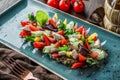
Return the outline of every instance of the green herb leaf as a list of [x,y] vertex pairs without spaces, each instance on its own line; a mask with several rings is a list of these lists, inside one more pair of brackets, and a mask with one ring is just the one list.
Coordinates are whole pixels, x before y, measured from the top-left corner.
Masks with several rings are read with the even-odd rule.
[[82,35],[81,40],[84,41],[85,41],[85,39],[84,35]]
[[91,65],[97,64],[96,63],[96,61],[92,58],[87,58],[86,62]]
[[25,39],[27,41],[34,42],[35,37],[33,36],[26,36]]
[[36,20],[34,15],[30,14],[28,14],[28,19],[33,22],[37,21]]
[[60,19],[57,24],[58,26],[58,30],[66,30],[66,28],[64,24]]
[[49,17],[44,11],[40,10],[36,12],[36,18],[38,25],[42,26],[48,21]]
[[65,30],[65,36],[66,36],[70,35],[74,33],[75,32],[71,29],[72,30]]
[[70,49],[70,47],[66,45],[62,46],[64,47],[58,47],[57,50],[60,51],[69,51]]

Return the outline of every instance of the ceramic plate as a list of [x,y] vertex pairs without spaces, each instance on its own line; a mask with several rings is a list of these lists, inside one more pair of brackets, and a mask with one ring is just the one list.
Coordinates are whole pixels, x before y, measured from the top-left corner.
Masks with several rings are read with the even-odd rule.
[[[67,14],[56,9],[54,9],[38,1],[30,0],[23,0],[18,4],[16,5],[1,16],[0,17],[0,41],[11,48],[24,55],[28,57],[40,65],[44,67],[49,70],[58,75],[64,79],[69,80],[120,80],[120,41],[120,36],[107,31],[102,29],[97,26],[94,25],[79,19]],[[107,40],[107,44],[104,46],[103,47],[108,50],[108,57],[102,66],[98,69],[94,68],[82,69],[76,69],[74,70],[69,67],[68,67],[53,60],[49,58],[49,56],[45,54],[42,54],[40,51],[34,52],[35,51],[33,47],[30,43],[26,42],[19,37],[19,34],[21,30],[20,22],[23,20],[26,20],[27,18],[28,13],[34,12],[34,13],[38,10],[43,10],[49,14],[51,16],[53,16],[55,12],[56,13],[58,14],[60,19],[64,20],[66,18],[69,20],[67,21],[72,21],[76,22],[80,25],[84,25],[87,28],[91,27],[91,33],[96,32],[97,32],[101,41]]]

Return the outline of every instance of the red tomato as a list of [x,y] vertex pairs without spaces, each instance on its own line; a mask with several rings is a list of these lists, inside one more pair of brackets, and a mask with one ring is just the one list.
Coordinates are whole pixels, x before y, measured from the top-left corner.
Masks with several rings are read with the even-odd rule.
[[57,28],[56,22],[52,19],[49,19],[49,24],[50,24],[55,28]]
[[80,62],[85,62],[86,61],[86,57],[81,54],[79,54],[78,57]]
[[19,35],[22,37],[25,37],[31,35],[30,31],[24,30],[22,32],[21,31]]
[[55,8],[58,8],[59,4],[60,3],[56,0],[48,0],[47,3],[47,5],[51,6]]
[[68,43],[66,39],[64,37],[61,41],[61,44],[62,46],[67,44]]
[[40,30],[36,27],[31,25],[30,27],[29,25],[30,30],[33,31],[38,31]]
[[74,4],[76,0],[71,0],[73,4]]
[[61,0],[59,3],[59,9],[61,9],[63,11],[68,11],[70,8],[70,0]]
[[48,47],[50,44],[50,42],[48,36],[44,34],[44,36],[43,36],[45,40],[45,43]]
[[85,31],[85,28],[86,27],[82,26],[80,27],[75,30],[76,32],[80,32],[82,35],[83,31]]
[[58,58],[59,56],[59,54],[57,53],[53,53],[52,56],[52,58]]
[[23,27],[29,24],[31,22],[27,21],[21,21],[21,24]]
[[42,42],[34,42],[33,44],[35,48],[40,49],[42,49],[43,48],[45,44]]
[[84,64],[85,63],[77,62],[75,63],[70,67],[73,69],[75,69],[83,66]]
[[78,13],[80,13],[84,11],[84,6],[85,8],[83,1],[76,1],[74,4],[74,11]]
[[55,49],[56,48],[60,46],[60,42],[56,42],[54,45]]
[[96,52],[92,52],[92,54],[91,52],[89,56],[92,58],[97,58],[95,57],[99,56],[99,53]]
[[62,30],[60,31],[56,32],[61,35],[64,35],[64,30]]

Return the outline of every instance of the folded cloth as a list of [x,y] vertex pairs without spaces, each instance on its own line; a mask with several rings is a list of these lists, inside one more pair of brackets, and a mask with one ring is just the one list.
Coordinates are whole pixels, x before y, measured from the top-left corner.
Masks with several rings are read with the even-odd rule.
[[10,49],[6,48],[0,48],[0,80],[20,80],[17,76],[13,75],[13,74],[9,68],[4,65],[3,59],[7,57],[8,56],[14,58],[16,62],[20,64],[24,67],[31,71],[35,77],[39,78],[41,80],[64,80],[62,79],[56,75],[52,73],[40,66],[35,63],[26,57]]

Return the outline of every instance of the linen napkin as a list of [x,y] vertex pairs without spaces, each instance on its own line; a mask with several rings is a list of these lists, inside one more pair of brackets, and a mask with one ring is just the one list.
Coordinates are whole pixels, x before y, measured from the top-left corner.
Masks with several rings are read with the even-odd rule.
[[24,67],[31,71],[35,77],[39,78],[41,80],[64,80],[62,79],[56,75],[47,70],[40,66],[35,63],[26,57],[10,49],[6,48],[0,48],[0,80],[21,80],[19,78],[14,75],[13,74],[9,68],[4,65],[3,59],[8,56],[14,58],[16,62],[20,64]]

